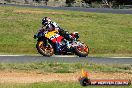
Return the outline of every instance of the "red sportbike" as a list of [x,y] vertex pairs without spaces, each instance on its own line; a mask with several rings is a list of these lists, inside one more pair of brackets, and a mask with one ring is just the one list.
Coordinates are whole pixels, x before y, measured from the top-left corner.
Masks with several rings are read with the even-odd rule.
[[75,54],[80,57],[84,57],[88,56],[89,50],[88,46],[80,41],[78,40],[79,36],[80,35],[76,32],[75,32],[71,34],[72,38],[72,40],[70,41],[65,39],[63,36],[59,35],[58,31],[56,30],[55,30],[48,32],[44,33],[40,33],[40,32],[35,35],[35,39],[37,39],[37,42],[36,47],[39,53],[43,55],[43,56],[47,56],[49,57],[53,55],[53,54],[58,55],[73,55]]

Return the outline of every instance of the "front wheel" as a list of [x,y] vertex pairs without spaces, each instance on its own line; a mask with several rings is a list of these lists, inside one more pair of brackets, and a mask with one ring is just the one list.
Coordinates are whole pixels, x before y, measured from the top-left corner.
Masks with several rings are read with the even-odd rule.
[[84,57],[88,56],[89,50],[88,46],[86,44],[79,42],[78,46],[75,46],[74,50],[75,48],[75,54],[80,57]]
[[50,57],[51,56],[54,54],[54,50],[51,44],[49,42],[47,46],[45,46],[43,41],[38,41],[36,45],[36,47],[39,53],[43,55],[44,56]]

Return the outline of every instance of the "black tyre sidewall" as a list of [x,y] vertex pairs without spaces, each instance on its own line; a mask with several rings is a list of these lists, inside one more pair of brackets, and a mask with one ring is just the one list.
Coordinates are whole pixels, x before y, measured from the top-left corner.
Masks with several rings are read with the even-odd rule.
[[[51,55],[52,54],[48,55],[46,54],[42,52],[42,51],[39,46],[39,43],[44,41],[38,41],[36,45],[36,47],[38,51],[41,55],[49,57],[53,55],[54,53]],[[51,44],[49,45],[53,48]]]
[[[74,51],[77,56],[82,57],[87,57],[88,55],[88,53],[82,53],[77,49],[77,45],[75,48],[74,46]],[[89,52],[89,47],[88,50]],[[82,44],[84,44],[83,42]],[[88,46],[87,45],[87,47],[88,47]]]

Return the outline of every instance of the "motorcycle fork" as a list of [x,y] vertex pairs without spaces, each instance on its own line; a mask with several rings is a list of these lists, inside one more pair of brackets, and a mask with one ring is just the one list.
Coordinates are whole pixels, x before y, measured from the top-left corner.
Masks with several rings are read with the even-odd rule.
[[44,42],[44,46],[48,47],[48,39],[44,39],[43,42]]

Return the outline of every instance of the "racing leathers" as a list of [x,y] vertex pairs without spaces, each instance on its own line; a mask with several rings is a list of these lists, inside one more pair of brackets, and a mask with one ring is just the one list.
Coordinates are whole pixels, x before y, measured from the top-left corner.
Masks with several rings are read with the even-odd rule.
[[56,22],[51,22],[45,26],[45,29],[44,26],[41,27],[39,31],[44,33],[44,34],[48,32],[48,31],[57,30],[60,35],[64,37],[64,38],[68,40],[72,40],[72,37],[68,31],[64,31],[64,29],[60,28]]

